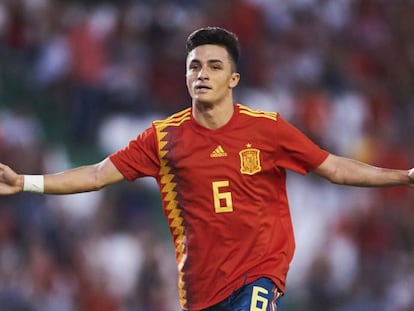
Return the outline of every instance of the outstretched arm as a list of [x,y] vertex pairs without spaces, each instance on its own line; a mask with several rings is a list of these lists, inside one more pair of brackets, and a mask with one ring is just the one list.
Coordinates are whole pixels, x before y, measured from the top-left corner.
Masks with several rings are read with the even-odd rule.
[[[98,190],[110,184],[120,181],[124,178],[123,176],[108,158],[99,163],[93,165],[83,166],[58,173],[40,176],[37,176],[43,179],[43,193],[52,194],[70,194]],[[0,195],[8,195],[17,193],[24,190],[25,175],[19,175],[6,165],[0,163]],[[27,179],[31,178],[26,175]]]
[[364,187],[383,187],[403,185],[408,185],[414,188],[414,169],[408,170],[401,170],[382,168],[373,166],[351,159],[330,154],[320,166],[312,171],[316,174],[327,179],[333,183],[337,184]]

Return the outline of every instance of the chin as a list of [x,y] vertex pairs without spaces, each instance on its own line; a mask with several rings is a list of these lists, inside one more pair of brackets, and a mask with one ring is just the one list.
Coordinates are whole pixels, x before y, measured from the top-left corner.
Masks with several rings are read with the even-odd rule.
[[193,100],[197,101],[198,102],[211,102],[213,101],[210,96],[203,94],[199,95],[201,94],[197,94],[193,96]]

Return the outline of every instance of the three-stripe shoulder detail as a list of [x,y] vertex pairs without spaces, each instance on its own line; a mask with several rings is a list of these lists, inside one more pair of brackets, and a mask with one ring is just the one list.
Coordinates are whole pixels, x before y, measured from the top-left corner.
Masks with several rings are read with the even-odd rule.
[[161,120],[157,120],[153,122],[154,126],[157,127],[162,127],[164,128],[168,126],[179,126],[186,121],[190,120],[191,118],[191,108],[188,108],[180,112],[174,114],[167,118]]
[[255,110],[245,106],[239,104],[239,112],[242,114],[247,115],[253,117],[261,118],[265,118],[270,119],[277,122],[278,114],[277,112],[268,112],[260,110]]

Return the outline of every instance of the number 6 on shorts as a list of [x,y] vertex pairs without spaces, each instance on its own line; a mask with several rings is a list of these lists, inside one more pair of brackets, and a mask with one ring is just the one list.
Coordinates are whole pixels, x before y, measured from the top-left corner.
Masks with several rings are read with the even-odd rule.
[[265,297],[261,296],[261,294],[267,295],[268,294],[268,290],[264,288],[257,286],[253,286],[251,303],[250,306],[250,311],[266,311],[268,306],[268,299]]

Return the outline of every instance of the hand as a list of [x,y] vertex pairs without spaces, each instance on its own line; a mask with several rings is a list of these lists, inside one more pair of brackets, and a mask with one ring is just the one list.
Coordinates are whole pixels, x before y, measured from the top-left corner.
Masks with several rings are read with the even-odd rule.
[[414,187],[414,168],[413,168],[411,169],[410,169],[408,173],[409,181],[411,186]]
[[0,163],[0,195],[7,195],[14,194],[23,190],[23,176],[19,175],[6,165]]

